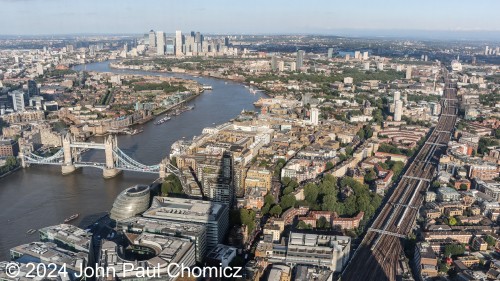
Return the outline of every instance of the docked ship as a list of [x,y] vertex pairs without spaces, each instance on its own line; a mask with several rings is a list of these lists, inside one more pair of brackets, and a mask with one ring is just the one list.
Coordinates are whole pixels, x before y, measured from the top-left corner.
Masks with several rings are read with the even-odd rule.
[[74,220],[79,217],[79,216],[78,212],[77,214],[74,214],[64,220],[64,223],[67,223]]
[[131,131],[128,132],[129,135],[135,135],[143,132],[144,131],[141,127],[141,129],[135,129]]
[[26,233],[26,234],[31,235],[35,233],[37,231],[34,229],[29,229]]
[[156,125],[160,125],[170,120],[172,118],[169,116],[167,116],[159,120],[154,123]]
[[202,86],[203,90],[212,90],[213,89],[211,85],[204,85]]

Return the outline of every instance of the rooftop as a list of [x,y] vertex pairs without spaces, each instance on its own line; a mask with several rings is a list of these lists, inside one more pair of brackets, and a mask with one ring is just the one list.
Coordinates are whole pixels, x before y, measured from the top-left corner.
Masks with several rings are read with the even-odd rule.
[[120,225],[124,228],[130,227],[134,231],[139,231],[137,230],[153,233],[163,233],[161,234],[179,233],[183,235],[192,236],[197,236],[201,235],[205,233],[205,228],[203,225],[191,223],[187,221],[185,222],[178,222],[161,220],[149,218],[139,217],[134,217],[126,219],[117,222],[120,227]]
[[92,235],[84,230],[72,225],[66,224],[61,224],[59,225],[46,227],[39,230],[40,233],[48,240],[53,241],[58,240],[68,244],[74,245],[81,250],[90,248],[90,244]]
[[217,203],[209,201],[167,197],[160,197],[156,196],[153,200],[151,207],[147,211],[143,213],[144,217],[161,219],[182,220],[184,221],[201,222],[217,221],[218,217],[222,214],[227,207],[225,204]]

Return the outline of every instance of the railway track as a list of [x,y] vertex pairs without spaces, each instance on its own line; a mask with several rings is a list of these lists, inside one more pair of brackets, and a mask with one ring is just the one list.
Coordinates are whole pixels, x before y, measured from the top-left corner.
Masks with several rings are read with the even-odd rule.
[[385,280],[394,281],[400,273],[398,264],[403,251],[402,239],[411,233],[420,208],[424,198],[423,193],[428,187],[435,174],[440,155],[445,152],[456,122],[457,107],[456,84],[450,81],[448,77],[445,77],[445,90],[444,97],[441,101],[442,107],[442,112],[437,124],[399,182],[367,232],[362,242],[342,274],[341,281],[378,281]]

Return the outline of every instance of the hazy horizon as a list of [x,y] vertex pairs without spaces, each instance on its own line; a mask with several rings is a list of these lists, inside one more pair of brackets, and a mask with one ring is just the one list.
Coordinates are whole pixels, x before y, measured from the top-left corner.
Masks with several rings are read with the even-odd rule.
[[86,0],[0,0],[0,4],[4,13],[0,19],[0,35],[11,35],[110,34],[142,34],[151,29],[165,31],[169,34],[175,30],[189,31],[194,30],[212,34],[315,34],[349,36],[397,36],[406,35],[411,37],[415,34],[421,36],[427,33],[449,33],[458,37],[463,36],[475,39],[479,37],[494,39],[500,35],[500,19],[496,15],[496,11],[500,10],[500,1],[484,0],[480,4],[475,3],[474,9],[482,9],[480,14],[464,7],[471,5],[470,1],[437,1],[423,0],[418,2],[388,0],[378,4],[374,1],[360,0],[352,2],[338,1],[314,0],[306,2],[294,0],[288,1],[282,0],[270,1],[256,0],[249,3],[223,0],[204,1],[200,0],[169,1],[151,0],[136,1],[130,0],[110,1]]

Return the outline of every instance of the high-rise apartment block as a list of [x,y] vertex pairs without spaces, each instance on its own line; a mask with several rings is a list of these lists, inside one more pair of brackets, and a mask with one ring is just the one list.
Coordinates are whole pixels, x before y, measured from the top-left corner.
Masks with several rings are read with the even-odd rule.
[[297,51],[296,60],[296,65],[297,69],[299,69],[303,67],[303,63],[305,51],[301,50],[299,50]]
[[401,121],[402,115],[403,106],[403,102],[400,100],[396,100],[395,102],[394,117],[394,121]]

